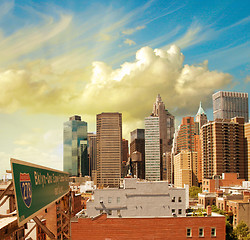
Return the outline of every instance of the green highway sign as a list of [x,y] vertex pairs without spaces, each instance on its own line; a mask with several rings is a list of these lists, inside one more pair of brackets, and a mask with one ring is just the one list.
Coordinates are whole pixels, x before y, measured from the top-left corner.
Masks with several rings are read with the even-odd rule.
[[43,210],[69,192],[69,174],[65,172],[60,171],[33,164],[15,159],[11,159],[12,174],[14,186],[16,201],[17,211],[18,225],[21,226],[31,219],[35,217],[39,212],[39,211]]

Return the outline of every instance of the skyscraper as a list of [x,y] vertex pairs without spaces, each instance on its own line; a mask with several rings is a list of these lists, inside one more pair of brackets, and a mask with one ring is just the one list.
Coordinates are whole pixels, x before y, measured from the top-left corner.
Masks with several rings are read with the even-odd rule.
[[239,178],[246,178],[246,172],[245,168],[246,164],[245,153],[244,123],[244,118],[237,117],[230,120],[226,120],[218,119],[213,122],[210,122],[204,125],[201,129],[202,156],[202,168],[203,178],[213,178],[214,175],[219,175],[230,172],[239,174]]
[[245,133],[245,154],[246,152],[245,156],[246,160],[245,169],[246,173],[244,174],[248,176],[247,177],[246,180],[250,181],[250,123],[245,123],[244,127]]
[[160,148],[160,144],[159,117],[150,116],[145,118],[145,179],[153,181],[157,181],[161,180],[161,161],[160,152],[161,154]]
[[[136,163],[132,161],[132,165],[136,165],[137,166],[132,166],[133,170],[133,175],[137,175],[138,178],[145,179],[145,130],[143,129],[136,129],[130,133],[131,138],[130,141],[130,157],[132,158],[134,152],[136,155],[137,156],[140,152],[141,156],[141,161],[140,161]],[[137,173],[135,173],[134,169],[136,169],[137,167]]]
[[81,120],[80,116],[75,115],[75,116],[70,117],[68,121],[64,123],[64,136],[63,134],[64,142],[63,169],[67,172],[72,176],[85,176],[89,174],[89,166],[87,150],[87,123]]
[[244,117],[246,123],[249,119],[248,110],[248,93],[230,92],[223,91],[219,91],[212,95],[213,101],[213,112],[214,120],[219,119],[230,119],[234,117]]
[[197,113],[195,118],[195,122],[199,123],[198,124],[198,128],[199,128],[198,134],[200,132],[200,128],[205,124],[206,124],[208,120],[207,121],[207,116],[204,110],[201,105],[201,101],[200,104],[200,105]]
[[169,113],[167,109],[165,109],[165,105],[162,100],[160,94],[157,95],[156,101],[153,105],[153,107],[152,116],[159,117],[159,129],[162,148],[162,153],[169,152],[171,152],[172,147],[172,143],[175,130],[174,121],[175,121],[175,117],[171,114]]
[[89,164],[89,175],[93,178],[96,173],[97,167],[97,155],[96,138],[96,134],[92,133],[88,133],[88,148]]
[[102,113],[97,115],[97,185],[100,187],[107,187],[105,186],[114,187],[118,187],[120,182],[121,174],[122,150],[122,113]]
[[167,166],[172,166],[169,163],[171,153],[173,138],[175,130],[174,124],[175,118],[172,114],[169,113],[167,109],[165,109],[165,105],[162,100],[160,94],[158,94],[156,100],[156,101],[153,105],[153,107],[152,116],[157,117],[159,117],[159,122],[160,144],[160,157],[161,175],[161,179],[166,180],[171,180],[167,177],[172,175],[169,172],[172,170]]

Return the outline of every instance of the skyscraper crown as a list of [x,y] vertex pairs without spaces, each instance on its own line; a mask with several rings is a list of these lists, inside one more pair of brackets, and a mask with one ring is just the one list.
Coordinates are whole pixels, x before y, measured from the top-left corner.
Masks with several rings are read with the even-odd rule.
[[202,114],[206,115],[205,111],[204,110],[201,105],[201,101],[200,104],[198,111],[196,115],[202,115]]

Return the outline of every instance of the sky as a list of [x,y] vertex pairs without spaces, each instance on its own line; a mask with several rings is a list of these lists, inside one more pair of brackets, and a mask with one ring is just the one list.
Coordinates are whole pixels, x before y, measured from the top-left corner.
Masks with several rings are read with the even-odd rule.
[[63,124],[71,115],[80,115],[84,121],[88,122],[88,132],[96,132],[96,114],[103,112],[121,112],[123,117],[123,136],[128,140],[130,131],[144,127],[144,118],[150,115],[158,92],[168,110],[176,116],[176,126],[184,116],[195,116],[200,102],[208,115],[209,120],[213,120],[212,111],[212,94],[220,90],[246,92],[250,91],[249,58],[249,39],[250,19],[249,14],[250,2],[246,0],[239,1],[225,0],[218,1],[212,0],[191,0],[175,1],[153,0],[149,1],[97,0],[90,1],[68,0],[63,1],[0,0],[0,155],[0,179],[9,167],[10,157],[62,170],[63,162]]

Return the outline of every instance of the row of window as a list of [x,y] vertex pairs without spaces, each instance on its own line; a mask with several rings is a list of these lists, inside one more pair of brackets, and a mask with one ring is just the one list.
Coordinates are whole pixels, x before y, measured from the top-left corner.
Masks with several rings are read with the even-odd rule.
[[[187,228],[186,235],[188,237],[192,237],[192,228]],[[216,228],[212,227],[211,230],[211,237],[216,237]],[[199,228],[199,237],[204,237],[204,228]]]
[[[108,203],[112,203],[112,197],[108,197]],[[117,197],[116,199],[116,203],[120,203],[120,197]],[[174,197],[173,196],[171,201],[173,202],[176,202],[176,198]],[[180,197],[178,197],[178,202],[182,202],[182,198]],[[101,202],[103,202],[103,197],[100,197],[99,200]]]

